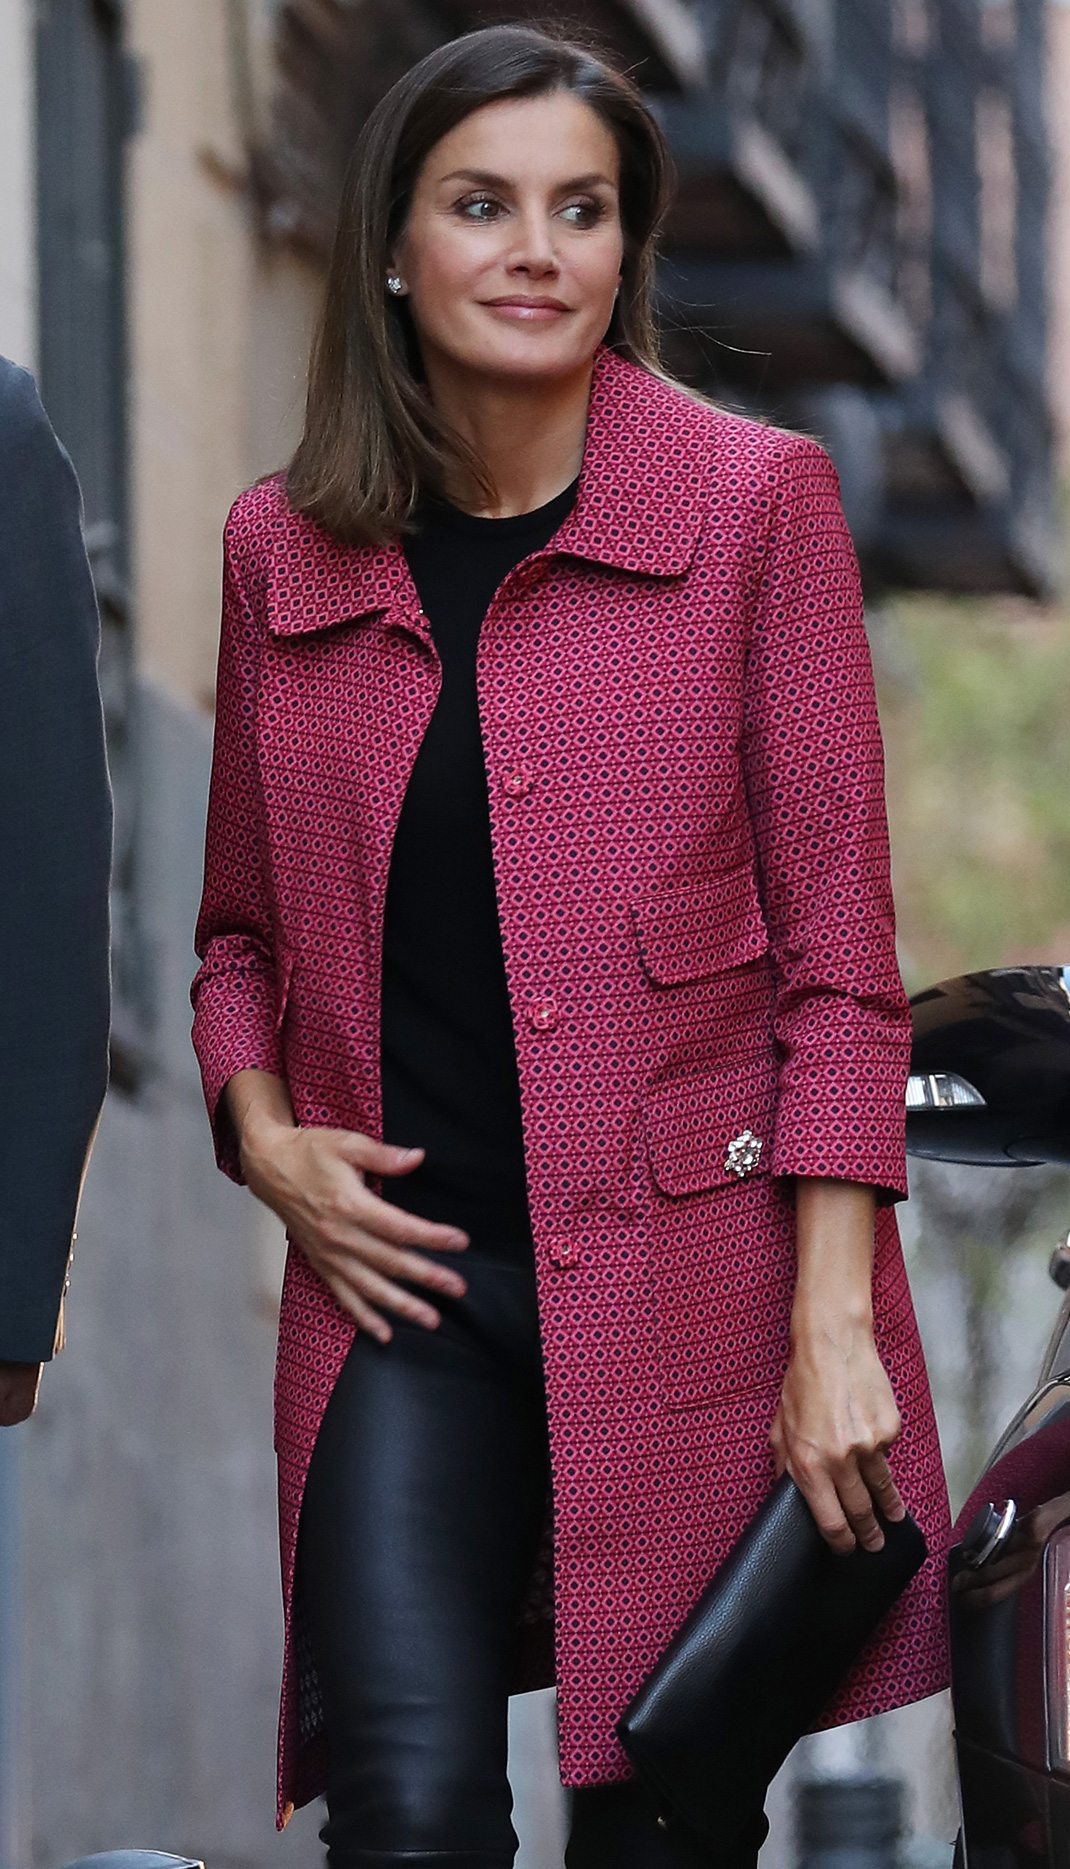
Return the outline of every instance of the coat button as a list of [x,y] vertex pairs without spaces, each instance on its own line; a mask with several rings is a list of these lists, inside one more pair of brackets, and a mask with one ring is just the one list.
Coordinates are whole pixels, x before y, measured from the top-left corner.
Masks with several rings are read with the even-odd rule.
[[523,763],[519,763],[505,771],[501,780],[501,788],[505,795],[512,799],[522,798],[532,789],[533,777],[530,767]]
[[559,1024],[559,1012],[556,1004],[551,998],[534,1002],[530,1009],[529,1020],[532,1029],[540,1033],[552,1031]]
[[549,1242],[548,1255],[552,1264],[561,1267],[567,1267],[576,1263],[576,1248],[567,1240],[560,1239]]

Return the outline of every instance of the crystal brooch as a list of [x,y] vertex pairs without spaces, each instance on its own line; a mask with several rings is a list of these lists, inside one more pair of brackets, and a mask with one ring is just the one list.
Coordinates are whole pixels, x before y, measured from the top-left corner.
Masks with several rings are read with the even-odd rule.
[[728,1144],[724,1166],[725,1172],[732,1173],[742,1179],[754,1171],[758,1167],[763,1146],[762,1141],[748,1128]]

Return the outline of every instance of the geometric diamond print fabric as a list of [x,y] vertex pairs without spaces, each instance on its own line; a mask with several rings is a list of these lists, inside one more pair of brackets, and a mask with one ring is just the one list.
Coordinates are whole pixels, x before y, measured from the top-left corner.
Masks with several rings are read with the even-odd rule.
[[[848,1681],[828,1718],[848,1721],[935,1692],[947,1683],[942,1582],[948,1511],[933,1415],[891,1204],[905,1192],[904,1103],[911,1025],[896,965],[881,751],[857,572],[830,461],[814,443],[718,411],[602,349],[597,358],[577,505],[553,541],[504,580],[482,626],[478,676],[501,929],[516,1039],[550,1417],[554,1502],[551,1563],[542,1561],[523,1620],[523,1687],[558,1679],[562,1772],[567,1784],[610,1782],[628,1775],[613,1723],[773,1481],[768,1434],[786,1361],[794,1259],[791,1176],[832,1175],[881,1188],[874,1287],[877,1334],[905,1424],[893,1468],[932,1555]],[[347,549],[291,510],[278,480],[244,494],[228,521],[215,752],[193,1028],[221,1167],[240,1172],[219,1094],[234,1071],[254,1066],[286,1076],[300,1122],[379,1133],[380,938],[391,845],[406,784],[439,690],[437,657],[399,546]],[[280,1323],[275,1417],[287,1641],[280,1728],[279,1819],[323,1784],[316,1684],[293,1612],[293,1563],[303,1483],[323,1412],[354,1328],[299,1252],[291,1248]],[[726,1171],[730,1144],[749,1130],[763,1145],[749,1173]]]

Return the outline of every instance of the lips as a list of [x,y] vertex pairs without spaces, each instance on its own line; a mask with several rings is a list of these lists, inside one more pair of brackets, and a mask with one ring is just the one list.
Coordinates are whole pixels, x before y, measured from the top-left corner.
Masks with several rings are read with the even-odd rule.
[[485,307],[522,320],[546,321],[566,313],[571,309],[561,301],[551,297],[534,297],[505,296],[484,302]]

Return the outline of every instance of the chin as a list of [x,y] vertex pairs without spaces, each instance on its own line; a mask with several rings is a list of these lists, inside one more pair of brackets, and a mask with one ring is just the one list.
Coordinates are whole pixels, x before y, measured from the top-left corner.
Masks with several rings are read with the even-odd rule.
[[590,365],[600,339],[592,333],[589,342],[577,341],[576,333],[569,333],[566,342],[563,334],[547,330],[529,330],[508,335],[505,341],[488,342],[482,333],[479,342],[465,346],[464,363],[469,370],[482,375],[537,380],[571,375]]

